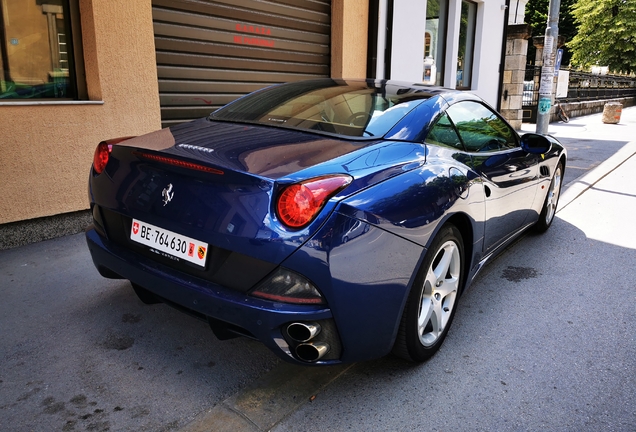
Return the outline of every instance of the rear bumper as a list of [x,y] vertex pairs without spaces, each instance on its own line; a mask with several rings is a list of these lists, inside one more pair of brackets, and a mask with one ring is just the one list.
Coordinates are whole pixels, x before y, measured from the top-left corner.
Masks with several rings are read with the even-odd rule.
[[87,243],[95,265],[102,275],[109,277],[116,275],[141,285],[153,293],[178,306],[241,328],[267,346],[282,358],[293,363],[307,365],[289,354],[290,348],[282,331],[291,322],[324,322],[331,328],[324,337],[334,337],[339,350],[313,364],[330,364],[345,363],[381,357],[390,352],[397,333],[404,304],[424,252],[422,247],[379,228],[365,223],[359,228],[349,216],[334,213],[327,224],[302,246],[283,261],[281,266],[299,273],[311,280],[323,294],[328,305],[294,305],[255,298],[247,294],[174,269],[112,242],[102,236],[91,225],[86,231]]
[[[286,353],[286,343],[281,331],[283,326],[292,322],[303,321],[318,321],[332,318],[332,312],[323,306],[301,306],[271,302],[252,297],[245,294],[178,271],[165,266],[115,244],[99,235],[92,225],[86,229],[86,241],[95,266],[102,275],[110,278],[118,276],[141,285],[153,293],[170,302],[201,315],[207,316],[244,329],[251,335],[262,342],[283,359],[299,364],[307,365]],[[339,360],[316,361],[316,364],[327,364],[340,363]]]

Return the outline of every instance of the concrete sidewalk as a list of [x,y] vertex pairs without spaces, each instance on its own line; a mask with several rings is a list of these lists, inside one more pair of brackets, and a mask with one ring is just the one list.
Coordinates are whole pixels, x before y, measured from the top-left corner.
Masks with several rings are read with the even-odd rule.
[[[636,106],[623,108],[621,118],[618,124],[606,124],[602,122],[602,113],[593,114],[588,116],[577,117],[572,119],[568,123],[558,122],[549,123],[548,134],[555,136],[559,139],[564,138],[571,138],[580,139],[585,141],[592,140],[601,141],[627,139],[627,141],[636,140]],[[526,133],[530,132],[535,133],[536,129],[536,125],[531,123],[524,123],[521,129],[521,133]]]
[[[568,161],[564,181],[564,188],[568,186],[572,181],[581,177],[609,159],[614,158],[613,162],[605,167],[605,171],[610,170],[612,166],[616,166],[617,162],[615,155],[629,142],[636,140],[636,107],[630,107],[623,110],[622,117],[619,124],[603,124],[601,113],[572,119],[569,123],[556,122],[549,125],[548,133],[558,139],[568,150]],[[521,133],[535,132],[536,124],[523,124]],[[618,158],[624,160],[629,156],[623,152]]]
[[[626,248],[636,249],[636,226],[633,222],[636,211],[636,184],[633,177],[636,172],[636,140],[625,146],[619,153],[591,173],[572,183],[562,196],[563,200],[557,213],[558,217],[576,226],[584,232],[587,237]],[[634,281],[636,284],[636,274],[632,268],[625,270],[634,274]]]
[[[566,143],[574,139],[578,143],[594,141],[598,144],[628,141],[622,148],[591,170],[571,181],[564,182],[562,194],[556,215],[582,229],[588,237],[626,247],[636,249],[636,226],[624,222],[636,213],[636,183],[633,179],[633,173],[636,173],[636,107],[631,107],[623,110],[619,124],[605,124],[601,121],[602,113],[573,119],[570,123],[551,123],[547,132]],[[580,152],[578,148],[570,152],[567,171],[572,169],[571,164],[576,165],[578,159],[571,154]],[[536,126],[532,124],[524,124],[523,131],[533,132]]]

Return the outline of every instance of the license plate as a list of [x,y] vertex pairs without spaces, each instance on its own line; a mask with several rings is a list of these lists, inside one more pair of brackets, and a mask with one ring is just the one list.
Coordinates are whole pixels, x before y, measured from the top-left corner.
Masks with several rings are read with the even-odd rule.
[[208,244],[204,242],[188,237],[170,231],[147,223],[139,220],[133,219],[131,228],[130,239],[136,242],[150,247],[156,252],[162,252],[171,256],[188,261],[197,265],[204,267],[208,250]]

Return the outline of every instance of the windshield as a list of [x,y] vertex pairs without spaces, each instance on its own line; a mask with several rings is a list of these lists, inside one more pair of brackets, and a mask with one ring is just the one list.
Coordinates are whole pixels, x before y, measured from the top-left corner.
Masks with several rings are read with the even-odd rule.
[[244,97],[218,110],[211,115],[211,119],[274,125],[282,127],[334,134],[347,137],[368,138],[372,139],[383,136],[409,112],[424,100],[431,96],[427,91],[383,82],[365,81],[338,81],[330,79],[325,79],[286,84],[267,88]]

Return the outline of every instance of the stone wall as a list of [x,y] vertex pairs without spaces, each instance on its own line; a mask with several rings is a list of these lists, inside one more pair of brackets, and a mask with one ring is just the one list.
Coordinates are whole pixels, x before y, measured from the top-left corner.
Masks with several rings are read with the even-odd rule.
[[[594,114],[603,112],[605,104],[609,102],[621,102],[624,108],[636,105],[636,98],[617,98],[615,99],[611,99],[575,102],[561,103],[561,105],[568,116],[572,118]],[[551,114],[550,122],[559,121],[558,115],[556,113],[554,109]]]
[[503,83],[501,99],[500,111],[502,115],[516,130],[520,130],[522,125],[522,115],[523,111],[522,107],[523,85],[525,73],[528,42],[531,32],[530,26],[526,24],[512,25],[508,27],[506,44],[505,65],[503,77]]

